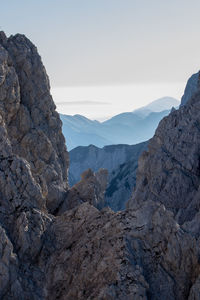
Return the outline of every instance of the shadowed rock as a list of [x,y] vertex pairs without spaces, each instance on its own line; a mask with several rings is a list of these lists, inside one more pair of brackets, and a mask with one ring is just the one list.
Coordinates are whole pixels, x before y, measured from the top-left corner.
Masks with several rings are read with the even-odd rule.
[[48,208],[52,213],[64,198],[67,186],[67,171],[69,163],[68,156],[64,142],[64,138],[61,131],[61,122],[58,114],[55,110],[55,105],[50,94],[50,90],[49,81],[46,72],[36,48],[25,36],[18,34],[7,39],[1,31],[0,38],[0,43],[4,48],[1,55],[2,63],[1,75],[4,80],[1,85],[0,92],[1,112],[5,120],[10,141],[14,152],[28,161],[33,175],[35,179],[40,185],[42,189],[42,193],[46,199]]
[[176,218],[180,224],[192,220],[195,215],[199,210],[200,201],[199,200],[200,172],[200,120],[200,93],[198,93],[185,105],[172,113],[161,121],[154,136],[150,141],[148,147],[148,151],[144,152],[140,158],[139,162],[136,187],[131,200],[129,202],[128,207],[132,207],[141,202],[150,200],[161,202],[175,214]]
[[179,106],[182,106],[186,104],[199,89],[200,86],[199,81],[199,72],[194,74],[188,79],[184,92],[184,94],[181,99],[181,105]]
[[[84,173],[82,180],[70,190],[67,181],[68,157],[60,127],[60,122],[50,95],[47,77],[36,49],[26,37],[19,35],[8,38],[1,32],[0,40],[0,195],[0,298],[7,300],[55,300],[100,299],[109,300],[156,299],[177,300],[198,299],[200,270],[199,225],[199,196],[198,192],[199,182],[199,121],[200,95],[196,96],[178,111],[171,113],[169,117],[162,121],[150,145],[150,150],[141,158],[135,197],[130,203],[131,210],[115,213],[109,209],[99,210],[92,205],[102,205],[106,174],[105,169],[96,174],[90,170]],[[188,221],[181,226],[177,223],[171,211],[176,214],[176,219],[181,223]],[[180,186],[184,187],[184,192],[180,194]]]

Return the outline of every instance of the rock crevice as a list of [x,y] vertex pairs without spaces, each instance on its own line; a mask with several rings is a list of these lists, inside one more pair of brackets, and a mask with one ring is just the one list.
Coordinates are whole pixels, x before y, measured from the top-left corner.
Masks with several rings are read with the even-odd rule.
[[[104,208],[100,211],[95,207],[104,206],[103,195],[106,183],[106,171],[102,170],[95,174],[90,170],[85,173],[81,181],[69,190],[67,176],[69,161],[64,139],[61,130],[61,123],[49,91],[49,81],[36,48],[25,36],[17,34],[8,38],[1,31],[0,36],[0,272],[0,298],[7,300],[93,299],[102,300],[162,299],[175,300],[197,299],[200,292],[199,278],[200,274],[199,197],[198,183],[199,165],[200,136],[197,124],[200,120],[199,111],[195,108],[200,106],[200,94],[196,94],[187,104],[177,111],[173,112],[161,122],[154,137],[149,144],[149,150],[143,154],[140,160],[136,189],[127,210],[115,214],[110,208]],[[177,160],[173,160],[162,149],[166,150]],[[184,172],[185,168],[191,172],[189,177]]]

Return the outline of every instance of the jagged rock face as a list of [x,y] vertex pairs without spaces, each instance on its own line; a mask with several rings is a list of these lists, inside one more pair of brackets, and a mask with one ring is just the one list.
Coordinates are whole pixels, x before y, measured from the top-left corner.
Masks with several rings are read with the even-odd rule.
[[189,78],[189,79],[186,85],[185,89],[184,94],[181,99],[181,105],[179,106],[182,106],[186,104],[198,90],[200,86],[199,79],[199,72],[194,74]]
[[[52,218],[45,214],[46,207],[45,202],[40,185],[35,180],[32,175],[30,167],[27,161],[13,153],[11,144],[8,137],[5,122],[0,114],[0,205],[0,255],[1,259],[0,296],[1,299],[33,299],[40,299],[42,292],[39,283],[41,279],[41,272],[38,267],[33,262],[40,252],[42,245],[42,236]],[[34,295],[36,281],[38,281],[37,290],[37,295]]]
[[[47,212],[54,212],[60,205],[65,203],[68,192],[67,177],[68,157],[64,139],[61,133],[61,123],[58,115],[55,110],[55,106],[49,93],[49,86],[47,76],[36,49],[26,37],[19,35],[7,39],[1,31],[0,38],[0,141],[0,223],[0,246],[1,264],[0,299],[46,299],[44,287],[45,276],[44,269],[40,267],[38,261],[45,241],[50,238],[46,235],[47,228],[55,218]],[[101,172],[95,177],[99,184],[100,191],[105,187]],[[73,206],[79,204],[79,198]],[[101,192],[98,199],[103,199]]]
[[89,169],[84,172],[83,172],[81,176],[81,180],[77,183],[69,190],[67,194],[66,201],[63,202],[57,210],[57,215],[61,214],[67,210],[71,209],[85,202],[87,202],[99,209],[101,209],[106,206],[105,199],[105,191],[107,186],[107,182],[108,172],[106,169],[99,169],[99,171],[95,173],[90,169]]
[[18,34],[7,39],[2,31],[0,37],[0,44],[4,49],[1,48],[0,67],[1,81],[0,94],[1,112],[3,115],[11,144],[14,152],[21,157],[25,158],[29,162],[33,176],[40,185],[42,189],[42,194],[46,199],[48,209],[53,212],[65,196],[67,185],[68,156],[64,142],[64,138],[61,132],[61,122],[58,114],[55,110],[55,105],[50,94],[49,81],[46,72],[36,48],[25,36]]
[[[136,181],[136,175],[138,164],[138,159],[132,159],[134,160],[129,160],[119,166],[119,167],[112,171],[110,175],[110,180],[107,187],[105,195],[105,205],[110,207],[111,208],[115,211],[123,210],[126,208],[126,204],[127,202],[130,198],[132,194],[133,188],[135,187]],[[144,150],[146,147],[145,145]]]
[[[48,235],[52,238],[43,249],[44,253],[48,252],[51,260],[47,261],[41,256],[47,276],[45,288],[47,292],[47,299],[103,299],[107,300],[124,299],[187,299],[191,285],[196,285],[195,280],[199,273],[200,267],[198,259],[199,251],[195,238],[184,232],[174,220],[171,212],[165,210],[164,206],[156,203],[151,202],[145,204],[139,209],[122,212],[116,214],[109,210],[99,211],[87,203],[67,212],[55,220],[49,228]],[[50,250],[49,244],[54,245]]]
[[145,142],[140,144],[132,145],[127,145],[123,144],[106,146],[102,148],[99,148],[93,145],[85,146],[80,146],[74,149],[69,152],[70,163],[69,170],[69,179],[70,187],[77,183],[80,179],[82,173],[86,170],[90,168],[96,173],[100,168],[104,168],[108,170],[109,174],[110,174],[120,165],[126,162],[131,159],[136,160],[145,147],[147,143]]
[[[1,32],[1,44],[5,46],[0,48],[0,204],[0,298],[7,300],[53,300],[102,299],[106,300],[159,299],[176,300],[197,299],[200,292],[199,278],[200,274],[200,240],[198,232],[199,212],[181,228],[175,221],[172,212],[166,210],[164,205],[148,200],[135,202],[131,209],[117,213],[107,209],[100,211],[90,204],[97,204],[86,191],[92,185],[91,193],[94,193],[95,181],[99,183],[98,197],[105,187],[105,169],[96,174],[88,171],[83,175],[82,181],[75,188],[79,198],[74,197],[73,208],[65,211],[71,190],[64,190],[65,169],[69,161],[61,161],[67,157],[63,138],[54,136],[54,127],[50,126],[51,122],[42,109],[38,114],[39,126],[32,116],[32,105],[27,104],[28,100],[28,81],[31,81],[29,88],[30,98],[35,95],[34,86],[37,82],[33,74],[35,53],[26,38],[18,35],[7,39]],[[178,154],[179,159],[186,159],[178,171],[186,170],[193,183],[197,182],[198,171],[197,149],[200,142],[198,138],[198,111],[200,97],[196,97],[193,102],[185,106],[179,112],[174,112],[168,117],[178,125],[182,125],[182,133],[187,143]],[[22,58],[32,51],[30,73],[23,85],[19,75],[26,61]],[[24,120],[29,120],[31,125],[23,135],[32,138],[34,132],[38,138],[38,144],[22,143],[21,130]],[[56,184],[66,195],[64,200],[58,197],[53,206],[49,197],[51,186]],[[37,148],[42,149],[40,134],[44,137],[44,145],[52,148],[51,159],[46,161]],[[192,197],[192,188],[194,197],[190,202],[198,204],[198,192],[186,179],[188,197]],[[169,131],[165,130],[165,140],[175,139],[177,126],[173,127],[174,136],[169,134],[171,130],[169,125]],[[162,134],[159,128],[153,153],[160,153],[156,146],[161,142]],[[20,56],[12,54],[12,41],[20,40],[17,48]],[[44,99],[49,99],[50,105],[47,110],[52,107],[52,118],[56,116],[50,96],[44,93]],[[56,178],[47,176],[48,166],[53,169]],[[177,160],[175,143],[171,143],[171,152]],[[24,149],[25,145],[35,147],[30,154]],[[65,207],[55,216],[49,212]],[[59,151],[62,147],[65,151],[62,157]],[[57,166],[62,170],[56,177]],[[22,104],[21,94],[27,99]],[[80,199],[83,194],[85,198],[82,205]],[[58,134],[59,135],[60,122],[58,119]],[[18,65],[21,58],[23,62],[22,66]],[[194,134],[188,135],[187,128]],[[39,81],[46,86],[43,82],[38,74]],[[43,192],[46,183],[47,193]],[[18,137],[16,126],[19,131],[20,139]],[[152,170],[149,162],[147,169]],[[23,42],[28,42],[25,48]],[[171,195],[176,199],[176,193]],[[196,159],[196,165],[192,162]]]
[[90,168],[96,173],[100,168],[104,168],[108,170],[108,182],[106,191],[105,196],[105,205],[111,207],[115,211],[125,209],[125,205],[131,195],[136,179],[137,162],[140,155],[147,147],[147,142],[134,145],[112,145],[101,148],[92,145],[85,147],[78,147],[74,149],[69,152],[70,162],[69,175],[69,179],[70,185],[74,185],[76,183],[80,180],[80,174],[87,169]]
[[176,218],[180,224],[192,220],[195,215],[199,210],[200,203],[199,199],[200,193],[200,141],[200,93],[197,93],[189,102],[178,110],[173,112],[162,120],[159,125],[154,136],[150,142],[147,151],[140,157],[137,178],[137,185],[128,206],[131,207],[141,202],[151,199],[162,203],[175,214]]

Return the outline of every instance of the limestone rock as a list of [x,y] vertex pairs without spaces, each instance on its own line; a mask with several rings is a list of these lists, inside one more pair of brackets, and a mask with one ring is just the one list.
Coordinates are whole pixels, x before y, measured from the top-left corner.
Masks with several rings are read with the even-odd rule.
[[[66,212],[55,220],[49,228],[48,236],[52,238],[43,249],[44,253],[48,252],[50,260],[45,262],[42,256],[40,257],[45,264],[45,273],[47,277],[45,288],[49,299],[123,299],[186,299],[191,286],[194,282],[200,270],[198,258],[199,252],[195,239],[189,234],[184,232],[174,220],[171,212],[165,210],[164,206],[153,202],[146,203],[139,209],[115,213],[108,209],[99,211],[87,203],[83,204],[72,210]],[[49,248],[49,244],[54,246]]]
[[126,201],[130,198],[134,185],[135,187],[137,164],[138,158],[143,151],[147,148],[147,142],[138,144],[134,145],[112,145],[99,148],[93,145],[86,147],[78,147],[74,149],[69,152],[70,161],[69,174],[69,179],[70,185],[74,185],[76,183],[80,180],[80,174],[87,169],[90,168],[96,173],[100,168],[104,168],[108,170],[108,182],[105,194],[105,205],[111,207],[115,211],[125,209],[125,205]]
[[195,215],[199,210],[199,190],[200,183],[199,179],[200,171],[199,163],[200,141],[200,132],[199,128],[200,120],[200,93],[197,93],[188,103],[172,113],[161,121],[154,136],[150,141],[148,147],[148,151],[144,152],[140,158],[139,162],[136,187],[128,206],[132,207],[141,202],[149,200],[157,201],[162,203],[175,214],[177,220],[181,224],[187,221],[191,221]]
[[188,79],[188,81],[185,88],[184,94],[181,99],[181,105],[179,106],[182,106],[186,104],[199,89],[200,85],[199,84],[199,72],[194,74]]
[[67,181],[68,157],[63,136],[61,130],[61,122],[58,114],[55,110],[55,105],[50,94],[50,90],[49,81],[44,67],[42,63],[36,47],[23,35],[18,34],[7,39],[2,31],[0,34],[0,45],[4,46],[1,51],[0,62],[1,67],[0,71],[1,75],[0,97],[1,111],[6,122],[6,126],[14,153],[24,158],[29,162],[33,176],[40,185],[42,189],[42,194],[46,199],[48,209],[53,212],[66,195]]
[[[69,190],[67,184],[67,175],[68,159],[59,119],[49,92],[48,80],[45,71],[35,47],[23,36],[17,35],[8,39],[2,32],[0,38],[0,215],[0,298],[7,300],[52,300],[57,299],[64,300],[101,299],[107,300],[158,299],[175,300],[198,299],[199,291],[200,262],[199,231],[199,150],[200,145],[199,128],[200,95],[197,95],[181,108],[162,121],[149,147],[149,152],[145,153],[140,161],[135,197],[130,204],[130,209],[116,213],[108,208],[99,210],[93,206],[101,206],[106,185],[106,171],[102,170],[95,175],[91,170],[84,173],[81,181]],[[177,222],[174,218],[173,211],[176,215]]]
[[127,202],[130,198],[134,187],[135,187],[136,181],[136,173],[138,165],[138,158],[136,159],[133,158],[120,165],[114,170],[112,172],[110,176],[110,180],[107,187],[105,195],[105,205],[111,207],[114,211],[118,211],[123,210],[126,208],[126,204]]
[[87,202],[91,204],[99,209],[102,209],[105,205],[105,198],[104,196],[107,185],[108,170],[104,169],[99,169],[99,171],[95,173],[90,169],[87,169],[81,176],[81,180],[71,188],[68,192],[66,200],[63,203],[59,208],[56,214],[60,214],[67,210],[71,209],[75,207],[84,202]]

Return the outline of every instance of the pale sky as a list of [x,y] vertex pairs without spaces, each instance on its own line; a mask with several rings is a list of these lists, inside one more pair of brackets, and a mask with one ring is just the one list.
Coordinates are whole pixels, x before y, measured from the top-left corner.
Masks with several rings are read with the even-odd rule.
[[170,84],[165,84],[159,83],[153,84],[137,84],[117,85],[109,86],[111,85],[101,86],[77,86],[52,88],[52,92],[54,100],[56,103],[58,111],[63,114],[80,114],[92,119],[103,121],[119,113],[132,111],[137,108],[141,107],[159,98],[161,98],[165,95],[173,95],[178,101],[181,97],[184,84],[180,83]]
[[[37,47],[49,75],[53,94],[57,98],[55,91],[58,87],[103,86],[121,86],[123,90],[125,86],[137,86],[137,93],[129,95],[133,104],[133,108],[139,105],[138,99],[141,93],[138,87],[143,86],[141,90],[146,90],[144,94],[148,94],[148,88],[158,86],[168,86],[169,88],[163,96],[179,97],[183,92],[184,86],[189,76],[198,71],[200,64],[200,41],[199,37],[200,25],[199,13],[200,9],[200,0],[194,0],[77,0],[9,0],[1,1],[0,22],[1,29],[8,35],[18,33],[24,33]],[[113,102],[119,92],[113,90],[112,99],[107,96],[100,101],[107,102]],[[149,102],[161,96],[150,88],[149,93]],[[84,101],[99,101],[97,97],[89,100],[87,94],[82,96]],[[65,101],[66,93],[56,100],[58,103]],[[143,97],[140,101],[147,102],[147,97]],[[81,95],[75,99],[81,102]],[[129,106],[124,107],[124,111],[129,110]],[[177,83],[174,94],[171,93]],[[112,109],[108,114],[112,113]],[[68,105],[70,115],[70,109]]]

